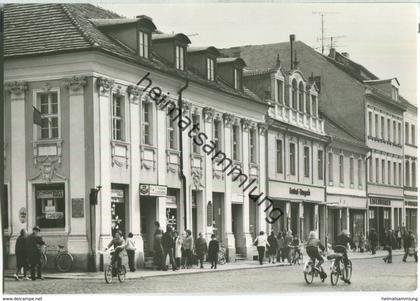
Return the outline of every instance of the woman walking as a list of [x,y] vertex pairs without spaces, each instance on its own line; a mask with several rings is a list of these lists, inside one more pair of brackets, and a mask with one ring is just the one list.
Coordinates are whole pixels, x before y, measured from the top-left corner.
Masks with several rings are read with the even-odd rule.
[[179,235],[177,231],[174,232],[175,249],[174,256],[177,267],[179,267],[181,266],[182,248],[182,239]]
[[187,269],[190,269],[192,265],[192,257],[193,243],[193,239],[191,235],[191,230],[186,230],[186,236],[182,243],[182,247],[183,247],[186,260],[186,265]]
[[278,245],[277,239],[275,236],[273,231],[271,231],[270,236],[269,234],[268,241],[269,247],[267,251],[268,259],[270,264],[272,261],[273,265],[276,261],[276,257]]
[[263,265],[263,261],[266,248],[266,246],[270,246],[265,235],[264,231],[260,231],[259,236],[255,239],[254,244],[257,248],[259,259],[259,264],[262,265]]

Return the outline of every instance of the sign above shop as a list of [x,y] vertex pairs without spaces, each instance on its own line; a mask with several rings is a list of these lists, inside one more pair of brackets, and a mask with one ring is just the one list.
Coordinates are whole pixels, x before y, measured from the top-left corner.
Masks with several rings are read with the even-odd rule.
[[140,189],[140,196],[156,196],[160,197],[167,196],[167,186],[157,185],[144,184],[140,184],[139,191]]
[[63,198],[64,196],[64,191],[62,190],[39,190],[37,194],[37,197],[40,199],[60,198]]
[[310,194],[310,189],[305,190],[300,188],[294,188],[290,187],[289,190],[289,194],[297,195],[301,195],[305,197],[308,196],[310,196],[311,192]]
[[390,199],[374,198],[370,198],[370,205],[387,206],[391,206],[391,201]]
[[405,201],[405,206],[417,207],[417,202],[415,201]]

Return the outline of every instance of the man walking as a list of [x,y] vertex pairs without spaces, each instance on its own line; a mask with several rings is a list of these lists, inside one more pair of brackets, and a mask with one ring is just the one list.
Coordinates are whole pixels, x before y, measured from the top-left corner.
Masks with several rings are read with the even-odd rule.
[[153,249],[154,251],[154,262],[157,267],[157,270],[163,270],[164,268],[163,255],[163,249],[161,241],[163,233],[163,232],[160,227],[160,223],[156,220],[155,225],[156,229],[154,233]]
[[204,240],[203,235],[200,231],[199,236],[196,241],[195,247],[195,251],[199,262],[200,268],[204,268],[203,264],[205,255],[207,251],[207,243],[205,239]]
[[407,231],[404,235],[403,240],[403,245],[405,253],[402,261],[405,262],[406,262],[407,256],[410,255],[414,255],[415,261],[416,263],[418,259],[417,257],[417,253],[416,246],[415,237],[411,230],[410,232],[409,230],[408,234]]
[[[40,229],[37,225],[33,229],[33,233],[27,237],[26,241],[27,255],[28,261],[30,266],[31,274],[31,278],[34,282],[37,278],[43,280],[42,273],[41,259],[42,253],[41,248],[45,243],[40,235]],[[35,269],[37,269],[37,277],[35,277]]]
[[163,257],[163,270],[167,271],[166,260],[166,259],[169,254],[170,261],[171,266],[172,264],[172,270],[174,271],[178,269],[175,263],[174,255],[174,251],[175,243],[173,237],[173,231],[171,226],[167,224],[166,231],[162,237]]
[[371,249],[372,255],[374,255],[376,254],[376,250],[378,242],[378,237],[375,229],[373,228],[371,228],[369,236],[370,247]]

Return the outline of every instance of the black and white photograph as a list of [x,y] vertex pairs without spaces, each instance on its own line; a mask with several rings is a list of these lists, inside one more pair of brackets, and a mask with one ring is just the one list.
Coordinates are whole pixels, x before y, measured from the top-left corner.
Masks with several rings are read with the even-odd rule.
[[420,27],[420,3],[240,1],[149,0],[132,2],[0,2],[0,121],[0,151],[3,155],[0,178],[2,241],[2,300],[21,301],[54,300],[67,297],[95,300],[161,296],[182,300],[186,297],[233,298],[291,298],[314,299],[418,300],[418,209],[417,160],[418,142],[417,115]]

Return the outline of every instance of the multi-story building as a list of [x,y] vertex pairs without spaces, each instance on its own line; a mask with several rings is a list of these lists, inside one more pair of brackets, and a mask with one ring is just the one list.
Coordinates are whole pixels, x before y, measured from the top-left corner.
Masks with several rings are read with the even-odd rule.
[[404,115],[404,188],[404,201],[405,223],[406,229],[417,233],[417,210],[418,206],[417,195],[417,107],[403,98],[400,99],[405,103],[407,109]]
[[255,194],[265,193],[265,131],[264,116],[268,106],[244,87],[242,78],[243,60],[238,58],[218,58],[219,52],[213,47],[193,48],[185,34],[163,34],[157,31],[152,19],[146,16],[127,19],[92,5],[78,4],[27,4],[5,6],[5,79],[7,91],[5,100],[6,190],[5,232],[9,249],[9,259],[13,261],[14,245],[20,230],[39,225],[43,237],[49,246],[63,245],[74,255],[76,268],[86,268],[86,261],[108,244],[114,231],[132,232],[137,245],[138,265],[151,253],[155,220],[163,226],[170,223],[180,232],[190,228],[195,238],[200,231],[208,237],[215,232],[227,249],[229,257],[233,261],[237,252],[245,256],[252,256],[252,234],[266,227],[264,209],[251,200],[240,184],[247,181],[254,185],[247,188]]
[[247,68],[244,74],[244,81],[248,88],[257,94],[260,98],[268,100],[272,105],[268,112],[267,122],[269,126],[266,139],[267,143],[267,188],[266,192],[277,208],[282,208],[284,215],[270,227],[275,233],[291,230],[294,234],[302,240],[306,238],[311,230],[319,231],[324,238],[326,224],[324,223],[326,211],[324,177],[325,147],[329,140],[324,131],[324,121],[319,117],[318,102],[318,89],[313,78],[305,78],[300,70],[296,68],[285,68],[275,56],[271,62],[259,69]]

